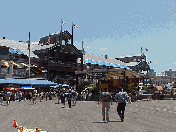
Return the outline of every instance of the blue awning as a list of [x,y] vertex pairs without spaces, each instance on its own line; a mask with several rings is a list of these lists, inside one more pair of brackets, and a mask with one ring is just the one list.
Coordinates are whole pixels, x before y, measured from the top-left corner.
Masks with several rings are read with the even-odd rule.
[[25,54],[23,52],[18,49],[12,49],[18,53],[16,54]]
[[9,50],[10,53],[16,53],[18,52],[14,51],[11,47]]
[[10,53],[23,54],[25,54],[23,52],[18,49],[14,49],[10,48],[9,51]]
[[122,65],[109,63],[96,61],[92,60],[83,59],[83,62],[93,64],[103,65],[117,67],[131,69],[129,67]]
[[6,79],[0,79],[0,84],[15,84],[28,85],[28,84],[31,85],[56,85],[58,84],[47,80],[40,80],[34,79],[30,79],[30,82],[29,79],[20,79],[8,78]]
[[66,84],[63,84],[62,87],[65,87],[63,86],[68,87],[70,86]]

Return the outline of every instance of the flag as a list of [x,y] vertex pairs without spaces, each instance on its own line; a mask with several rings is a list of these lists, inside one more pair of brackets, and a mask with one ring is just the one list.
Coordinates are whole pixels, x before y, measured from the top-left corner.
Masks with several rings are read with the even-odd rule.
[[73,27],[77,29],[79,27],[77,25],[73,24]]
[[145,48],[146,52],[147,51],[149,50]]
[[147,64],[150,64],[151,62],[152,61],[148,61]]
[[66,24],[65,23],[62,19],[62,25]]

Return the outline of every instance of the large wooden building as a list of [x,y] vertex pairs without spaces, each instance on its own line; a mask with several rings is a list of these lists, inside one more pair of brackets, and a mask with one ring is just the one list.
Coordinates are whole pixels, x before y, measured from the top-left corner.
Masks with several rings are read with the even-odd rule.
[[[58,83],[63,83],[68,82],[70,85],[74,85],[76,80],[75,71],[80,71],[81,69],[81,64],[78,64],[77,62],[78,58],[82,58],[82,51],[77,49],[73,44],[69,44],[69,40],[73,39],[72,38],[72,36],[68,31],[64,31],[62,32],[62,36],[61,38],[60,33],[51,34],[42,38],[40,38],[39,44],[41,47],[45,47],[47,45],[51,45],[50,47],[37,50],[36,50],[32,52],[40,58],[33,58],[31,59],[31,63],[43,68],[47,70],[46,76],[45,77],[49,80]],[[63,46],[63,43],[62,45],[60,40],[64,41],[65,42]]]

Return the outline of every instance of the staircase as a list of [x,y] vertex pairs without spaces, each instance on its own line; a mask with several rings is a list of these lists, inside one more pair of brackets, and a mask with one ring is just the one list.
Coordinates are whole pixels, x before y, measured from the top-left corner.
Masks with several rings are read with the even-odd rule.
[[59,75],[55,76],[56,77],[52,79],[52,82],[57,82],[58,76]]

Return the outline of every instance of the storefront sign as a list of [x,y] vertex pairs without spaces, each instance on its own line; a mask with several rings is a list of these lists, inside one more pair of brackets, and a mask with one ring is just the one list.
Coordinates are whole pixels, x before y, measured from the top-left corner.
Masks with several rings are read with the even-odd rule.
[[94,79],[105,78],[106,76],[106,72],[98,72],[96,73],[92,73],[92,78]]

